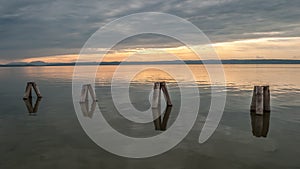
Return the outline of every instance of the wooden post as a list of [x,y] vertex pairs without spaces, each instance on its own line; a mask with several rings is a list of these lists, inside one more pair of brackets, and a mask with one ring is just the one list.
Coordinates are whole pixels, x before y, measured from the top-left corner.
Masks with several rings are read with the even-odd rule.
[[38,87],[34,81],[32,84],[32,85],[35,92],[38,97],[38,98],[42,98],[41,94]]
[[256,89],[257,87],[256,92],[256,114],[262,115],[263,113],[263,87],[261,86],[257,86]]
[[[159,130],[163,131],[166,130],[167,123],[171,110],[172,105],[170,97],[165,82],[156,82],[154,83],[152,104],[153,120],[155,126],[155,130]],[[163,122],[161,122],[161,109],[160,105],[161,101],[161,90],[163,91],[165,100],[166,100],[167,106],[163,120]]]
[[88,90],[88,86],[87,85],[83,85],[82,87],[80,101],[82,103],[86,102],[88,98],[88,92],[87,94]]
[[271,111],[270,108],[270,93],[269,86],[264,86],[263,97],[264,101],[263,99],[264,105],[263,103],[264,107],[264,112],[270,112]]
[[160,90],[160,83],[159,82],[155,82],[154,85],[154,89],[152,103],[152,108],[158,108],[159,104]]
[[97,102],[96,96],[95,92],[92,87],[91,84],[88,84],[88,86],[89,92],[92,98],[93,102]]
[[251,104],[250,109],[251,112],[255,112],[256,110],[256,90],[257,90],[256,86],[254,86],[252,100]]
[[87,101],[88,99],[88,94],[89,92],[91,96],[93,101],[96,102],[97,102],[96,95],[91,85],[92,84],[86,84],[82,86],[80,101],[82,103]]
[[27,85],[25,89],[25,93],[23,98],[24,100],[32,97],[32,90],[31,92],[32,88],[32,84],[31,83],[27,83]]
[[167,106],[172,106],[171,100],[167,89],[166,84],[165,82],[160,82],[160,87],[162,90],[164,94],[165,99],[167,103]]
[[33,88],[38,98],[42,98],[41,94],[38,88],[38,87],[35,82],[27,82],[27,83],[24,96],[23,99],[25,100],[31,98],[32,98],[32,88]]
[[154,89],[152,103],[152,108],[157,108],[159,103],[160,103],[160,99],[161,91],[162,90],[164,95],[165,101],[166,99],[167,106],[172,106],[171,100],[167,89],[166,84],[165,82],[155,82],[154,85]]
[[265,111],[266,112],[270,112],[270,95],[269,86],[255,86],[253,91],[253,95],[251,104],[250,108],[251,112],[255,112],[256,114],[263,115]]

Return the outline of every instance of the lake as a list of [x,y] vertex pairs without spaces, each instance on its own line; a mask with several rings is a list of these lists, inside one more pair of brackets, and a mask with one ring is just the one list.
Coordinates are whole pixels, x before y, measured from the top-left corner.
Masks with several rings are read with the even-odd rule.
[[[195,77],[196,86],[200,93],[200,107],[197,119],[192,129],[184,140],[169,151],[153,157],[148,158],[134,159],[117,156],[101,148],[91,140],[81,127],[74,109],[72,97],[72,79],[74,67],[70,66],[28,67],[0,67],[1,88],[0,93],[0,168],[6,169],[15,168],[75,168],[100,168],[111,169],[122,168],[126,169],[139,168],[151,169],[158,168],[172,169],[215,168],[245,168],[299,168],[300,142],[300,65],[294,64],[288,65],[280,64],[276,65],[234,64],[223,65],[226,79],[226,90],[227,94],[225,109],[220,124],[212,136],[204,144],[199,144],[198,138],[208,112],[211,100],[210,89],[211,82],[204,65],[188,65]],[[157,121],[143,124],[135,123],[123,118],[117,111],[112,102],[110,86],[114,72],[118,66],[101,66],[96,76],[95,88],[99,106],[104,117],[114,129],[128,136],[141,138],[154,136],[164,132],[159,129],[164,127],[158,125]],[[186,87],[196,87],[189,85],[190,79],[186,78],[184,72],[175,78],[157,69],[151,68],[143,71],[134,77],[129,89],[131,102],[138,110],[145,110],[150,107],[149,94],[153,88],[153,82],[166,80],[173,106],[170,114],[165,125],[166,129],[171,126],[176,119],[180,106],[180,92],[175,79],[188,82]],[[252,97],[253,85],[269,85],[271,93],[271,113],[265,116],[257,116],[250,113],[250,105]],[[25,87],[27,81],[35,81],[40,89],[43,98],[37,101],[34,97],[32,103],[24,102],[22,98],[24,94]],[[89,111],[82,112],[84,117],[91,118],[97,115]],[[35,103],[39,103],[35,113],[27,109],[26,104],[34,107]],[[121,81],[126,79],[127,72],[123,70],[117,80]],[[146,67],[143,65],[123,65],[130,72],[132,67]],[[163,65],[172,69],[180,71],[177,65]],[[89,110],[93,105],[89,102],[86,106]]]

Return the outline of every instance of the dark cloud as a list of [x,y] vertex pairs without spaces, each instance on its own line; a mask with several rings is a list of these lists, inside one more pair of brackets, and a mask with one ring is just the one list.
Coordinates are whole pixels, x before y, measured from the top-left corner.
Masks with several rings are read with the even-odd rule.
[[[278,36],[287,37],[285,36],[293,37],[300,36],[300,0],[274,0],[270,1],[256,0],[203,0],[185,1],[177,0],[165,1],[161,0],[145,1],[136,0],[124,1],[100,1],[60,0],[54,1],[32,0],[25,1],[17,0],[2,0],[0,3],[0,55],[1,59],[19,59],[29,57],[74,53],[78,53],[80,49],[88,38],[100,27],[109,22],[119,17],[138,12],[148,12],[150,11],[170,13],[189,20],[206,33],[209,38],[214,42],[221,42],[253,38]],[[169,38],[149,35],[123,42],[130,47],[137,42],[141,47],[153,46],[153,44],[167,46],[178,45],[179,43]],[[255,32],[280,32],[280,34],[264,34]]]

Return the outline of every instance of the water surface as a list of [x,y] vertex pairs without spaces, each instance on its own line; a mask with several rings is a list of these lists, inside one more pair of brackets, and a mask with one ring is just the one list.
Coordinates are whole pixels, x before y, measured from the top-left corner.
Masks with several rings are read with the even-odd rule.
[[[203,144],[198,144],[198,138],[209,108],[210,98],[210,82],[208,74],[203,65],[190,65],[200,92],[201,101],[199,115],[193,128],[186,138],[179,144],[171,150],[165,153],[154,157],[143,159],[130,159],[117,156],[110,153],[97,146],[84,132],[77,119],[72,100],[72,81],[73,67],[69,66],[63,67],[26,67],[0,68],[1,89],[0,94],[1,101],[0,122],[0,168],[64,168],[68,167],[75,168],[150,168],[231,168],[299,168],[300,142],[300,111],[300,65],[224,65],[226,77],[227,95],[225,110],[221,122],[212,137]],[[99,105],[108,122],[117,130],[127,135],[135,137],[148,137],[164,132],[155,129],[154,123],[141,124],[133,123],[123,118],[116,110],[111,100],[110,93],[110,82],[116,66],[101,66],[96,79],[96,93],[99,99]],[[175,79],[167,74],[156,69],[150,69],[140,73],[133,79],[130,88],[130,98],[137,109],[142,110],[149,108],[148,97],[155,81],[167,81],[168,88],[174,105],[168,120],[167,128],[174,122],[178,113],[180,102],[180,95]],[[252,116],[249,111],[253,85],[270,85],[271,93],[271,113],[264,118]],[[36,113],[29,113],[25,103],[22,99],[27,81],[36,81],[43,95]],[[252,126],[256,123],[268,124],[268,128],[264,127],[264,134],[259,126]],[[84,112],[87,118],[93,118],[93,112]],[[188,81],[183,73],[178,79]],[[176,65],[165,65],[177,69]],[[128,72],[123,72],[125,79]],[[129,72],[131,65],[127,65]],[[88,108],[92,106],[90,101]]]

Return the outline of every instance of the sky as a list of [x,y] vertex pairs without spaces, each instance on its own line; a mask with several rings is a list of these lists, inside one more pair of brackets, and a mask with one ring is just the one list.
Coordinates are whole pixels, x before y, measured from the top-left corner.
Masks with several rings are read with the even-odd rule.
[[[104,1],[92,0],[57,0],[53,1],[45,0],[0,0],[0,63],[41,61],[50,62],[70,62],[75,61],[82,47],[92,34],[105,25],[123,16],[141,12],[161,12],[175,15],[187,20],[197,26],[210,40],[213,47],[221,59],[300,59],[300,0],[294,0],[200,0],[125,0]],[[169,37],[157,35],[139,35],[124,40],[115,46],[106,56],[106,61],[118,61],[135,53],[148,53],[147,57],[155,57],[157,52],[171,51],[179,55],[183,60],[191,60],[196,59],[192,52],[181,43]]]

